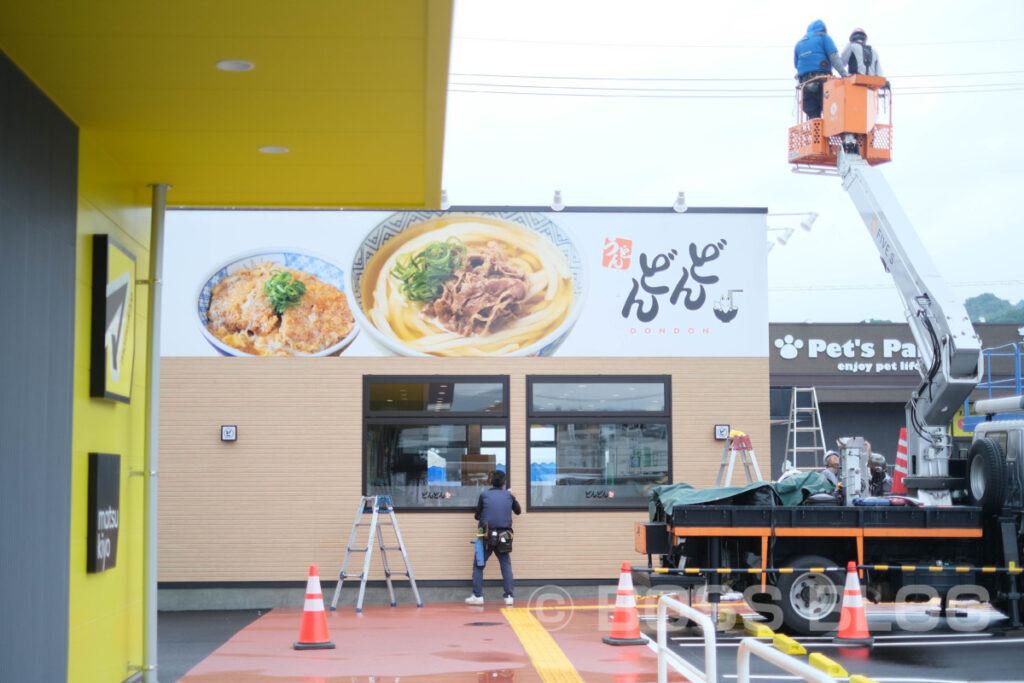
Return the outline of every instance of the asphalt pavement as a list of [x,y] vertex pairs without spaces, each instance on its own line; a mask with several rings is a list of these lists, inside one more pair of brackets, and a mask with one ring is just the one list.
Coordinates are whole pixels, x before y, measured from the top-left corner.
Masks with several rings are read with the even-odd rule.
[[158,647],[157,655],[158,679],[161,683],[174,683],[233,636],[254,621],[267,610],[246,610],[214,611],[158,611],[157,637]]

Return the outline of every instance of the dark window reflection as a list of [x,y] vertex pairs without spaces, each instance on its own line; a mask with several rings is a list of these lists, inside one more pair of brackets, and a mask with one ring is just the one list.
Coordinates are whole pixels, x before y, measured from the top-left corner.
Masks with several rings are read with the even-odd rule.
[[619,412],[638,413],[653,412],[662,413],[666,411],[665,382],[538,382],[532,383],[532,412],[569,412],[586,413]]
[[439,380],[430,382],[370,382],[369,387],[369,411],[374,412],[406,412],[439,413],[455,412],[501,414],[505,411],[503,384],[491,382],[460,382]]
[[507,470],[507,429],[501,425],[461,424],[368,424],[367,428],[366,459],[367,495],[390,495],[394,504],[400,507],[474,507],[479,493],[486,487],[489,474],[496,470]]
[[616,507],[645,505],[649,500],[650,487],[669,482],[669,432],[667,423],[596,423],[574,422],[566,424],[535,423],[530,426],[529,447],[531,507]]

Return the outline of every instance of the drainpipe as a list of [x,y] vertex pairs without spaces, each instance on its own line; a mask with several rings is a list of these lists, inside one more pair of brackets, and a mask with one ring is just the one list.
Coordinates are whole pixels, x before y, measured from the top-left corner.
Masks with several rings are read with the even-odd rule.
[[158,683],[157,660],[157,573],[158,495],[160,360],[160,345],[164,225],[168,184],[154,184],[152,188],[152,195],[149,270],[148,328],[149,354],[147,368],[148,402],[147,437],[146,488],[144,583],[144,654],[143,683]]

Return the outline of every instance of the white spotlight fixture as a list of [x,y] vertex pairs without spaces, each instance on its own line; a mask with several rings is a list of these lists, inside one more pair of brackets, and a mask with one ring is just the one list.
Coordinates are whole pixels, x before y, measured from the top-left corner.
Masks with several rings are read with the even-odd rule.
[[449,200],[448,195],[446,190],[442,189],[441,193],[440,204],[440,210],[445,211],[449,209],[451,205]]
[[231,72],[242,72],[251,70],[255,68],[255,64],[246,60],[234,59],[225,59],[217,62],[215,66],[219,70]]
[[557,211],[562,211],[566,206],[563,200],[561,190],[555,190],[552,202],[550,206],[552,210]]
[[264,146],[259,148],[259,152],[267,154],[273,154],[275,155],[286,154],[290,152],[289,148],[281,146]]
[[779,244],[785,245],[792,236],[794,232],[794,228],[786,228],[781,235],[776,238]]
[[774,246],[775,243],[771,241],[768,241],[767,244],[767,251],[770,252]]
[[673,210],[678,213],[686,212],[688,208],[685,198],[685,192],[681,191],[678,193],[674,203],[672,206]]
[[819,214],[816,212],[809,212],[805,218],[801,221],[800,226],[803,230],[807,231],[811,230],[814,223],[817,219]]

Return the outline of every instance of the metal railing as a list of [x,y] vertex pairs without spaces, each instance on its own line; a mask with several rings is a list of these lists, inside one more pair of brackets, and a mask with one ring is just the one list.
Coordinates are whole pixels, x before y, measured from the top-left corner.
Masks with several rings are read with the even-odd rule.
[[790,673],[813,683],[836,683],[836,679],[804,662],[784,653],[765,643],[761,642],[754,638],[745,638],[740,641],[737,656],[737,683],[750,683],[750,663],[751,655],[755,655],[768,662]]
[[[658,683],[667,683],[667,667],[670,662],[675,670],[697,683],[717,683],[716,625],[706,614],[665,594],[658,600],[657,625]],[[669,608],[673,609],[676,613],[693,621],[699,626],[704,637],[705,667],[703,671],[668,649],[666,616]]]

